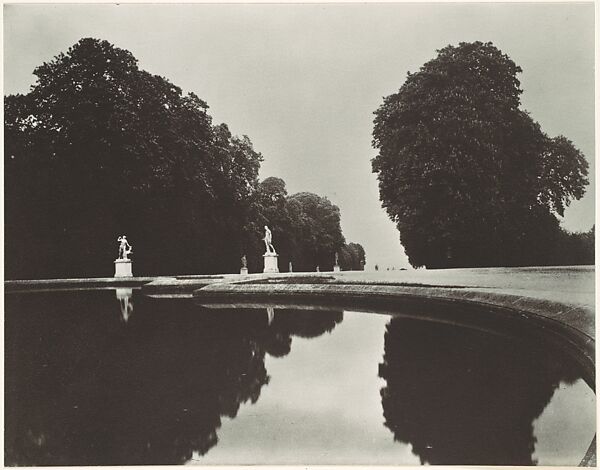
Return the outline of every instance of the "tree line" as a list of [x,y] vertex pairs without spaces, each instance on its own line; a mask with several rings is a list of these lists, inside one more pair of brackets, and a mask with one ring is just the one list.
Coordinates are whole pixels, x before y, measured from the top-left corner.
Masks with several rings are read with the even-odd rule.
[[523,70],[491,43],[474,42],[445,47],[417,72],[409,74],[398,92],[387,97],[375,113],[373,144],[379,153],[371,162],[379,181],[380,198],[391,219],[397,224],[401,242],[412,265],[432,268],[455,267],[572,264],[594,264],[593,230],[583,234],[570,234],[560,227],[558,218],[573,199],[581,199],[588,183],[588,164],[583,154],[564,136],[549,137],[528,113],[520,108],[520,83],[516,75]]
[[134,55],[102,40],[86,38],[33,71],[37,78],[29,93],[5,96],[5,277],[12,278],[70,277],[111,275],[119,235],[126,234],[134,249],[135,275],[238,272],[242,255],[248,256],[250,270],[261,271],[263,225],[273,226],[275,247],[280,253],[280,270],[287,271],[290,260],[297,270],[332,267],[336,250],[347,269],[358,269],[364,261],[362,246],[358,261],[354,244],[346,245],[340,226],[340,210],[325,198],[307,192],[285,197],[282,202],[269,197],[269,179],[259,184],[258,172],[263,158],[247,136],[235,137],[226,124],[213,124],[206,102],[193,93],[185,94],[167,79],[139,69]]

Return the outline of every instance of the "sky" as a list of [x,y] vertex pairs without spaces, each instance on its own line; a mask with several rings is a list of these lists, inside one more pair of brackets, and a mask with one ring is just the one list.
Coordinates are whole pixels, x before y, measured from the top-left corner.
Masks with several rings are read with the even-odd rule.
[[521,67],[522,105],[550,136],[565,135],[583,152],[590,164],[590,183],[585,198],[570,205],[561,224],[570,231],[588,231],[594,223],[595,202],[594,153],[594,4],[590,3],[520,3],[224,4],[95,4],[27,4],[4,5],[4,94],[26,93],[35,80],[32,70],[85,37],[104,39],[130,52],[138,59],[140,68],[164,77],[188,92],[193,92],[208,103],[215,123],[225,122],[234,134],[247,135],[264,158],[259,177],[278,176],[286,182],[288,193],[308,191],[327,197],[340,208],[342,228],[347,242],[358,242],[365,248],[368,267],[409,267],[395,227],[380,204],[376,176],[371,171],[373,114],[386,96],[398,91],[409,72],[415,72],[446,45],[475,41],[492,42]]

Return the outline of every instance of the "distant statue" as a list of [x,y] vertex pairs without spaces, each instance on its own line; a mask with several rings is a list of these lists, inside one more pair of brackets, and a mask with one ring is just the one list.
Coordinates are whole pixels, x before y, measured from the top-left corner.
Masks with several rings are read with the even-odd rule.
[[246,255],[243,255],[241,258],[242,268],[247,268],[247,262]]
[[265,236],[263,240],[264,240],[266,247],[266,253],[271,253],[276,254],[275,250],[272,243],[272,236],[271,232],[268,227],[268,226],[264,225],[265,231]]
[[317,264],[316,268],[316,272],[320,272],[320,268]]
[[335,254],[335,264],[336,266],[339,265],[339,256],[337,252]]
[[119,248],[119,259],[128,259],[128,255],[132,253],[132,246],[128,243],[125,235],[118,237],[117,241],[120,243]]
[[289,263],[289,272],[293,272],[293,268],[291,260]]

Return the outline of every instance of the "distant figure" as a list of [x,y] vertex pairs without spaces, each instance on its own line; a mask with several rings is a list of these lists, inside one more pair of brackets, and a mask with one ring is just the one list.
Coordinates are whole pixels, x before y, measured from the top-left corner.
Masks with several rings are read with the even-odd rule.
[[242,268],[247,268],[247,260],[245,255],[244,254],[241,258]]
[[265,236],[263,240],[265,241],[266,249],[266,253],[271,253],[276,254],[275,250],[272,244],[272,236],[271,232],[268,227],[268,226],[264,225],[265,231]]
[[118,237],[117,241],[120,242],[119,249],[119,259],[128,259],[128,255],[132,253],[132,246],[128,243],[125,235]]
[[335,265],[338,266],[339,264],[339,256],[337,251],[335,254]]
[[379,269],[378,265],[376,263],[375,267],[375,271],[378,271]]
[[291,260],[289,263],[289,272],[293,272],[293,268]]

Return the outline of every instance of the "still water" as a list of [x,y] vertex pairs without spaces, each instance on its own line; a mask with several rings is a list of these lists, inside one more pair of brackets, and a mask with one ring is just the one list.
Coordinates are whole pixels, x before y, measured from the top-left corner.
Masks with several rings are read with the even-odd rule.
[[113,290],[8,294],[5,298],[5,461],[6,465],[251,464],[371,464],[578,465],[595,434],[595,396],[571,361],[549,348],[475,330],[403,317],[351,311],[262,309],[208,309],[185,299],[152,299],[125,289]]

